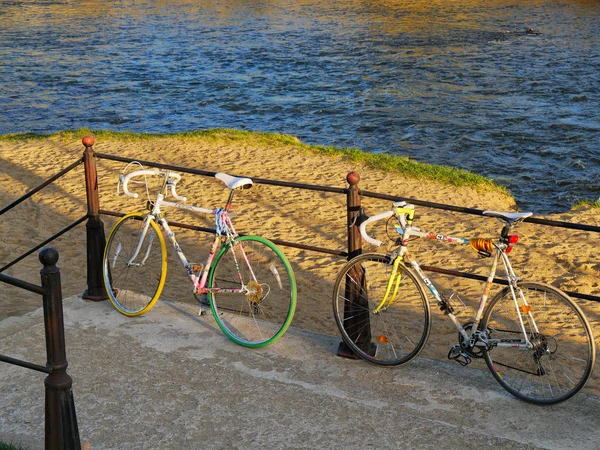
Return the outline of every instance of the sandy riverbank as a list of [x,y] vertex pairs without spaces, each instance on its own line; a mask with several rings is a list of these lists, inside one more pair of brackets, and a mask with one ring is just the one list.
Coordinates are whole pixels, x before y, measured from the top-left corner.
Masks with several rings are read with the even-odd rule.
[[[479,209],[516,210],[515,202],[505,192],[487,187],[471,188],[413,179],[373,169],[340,156],[311,153],[291,144],[223,137],[160,137],[149,139],[96,138],[95,151],[206,170],[227,172],[239,175],[338,187],[346,187],[345,175],[353,169],[361,173],[360,187],[366,190]],[[237,197],[237,231],[343,251],[346,244],[345,196],[341,195],[258,185]],[[598,235],[523,223],[518,229],[521,239],[511,256],[522,277],[548,282],[567,290],[598,295],[600,291],[599,264],[597,258]],[[5,264],[86,213],[82,165],[3,216],[0,222],[0,264]],[[80,157],[83,151],[80,137],[53,136],[45,139],[0,140],[0,205],[6,205]],[[331,311],[331,293],[335,275],[345,260],[334,256],[284,247],[298,278],[299,302],[293,326],[333,334],[337,333]],[[419,207],[417,211],[417,225],[426,230],[465,237],[494,235],[500,228],[495,220]],[[51,244],[59,250],[64,296],[80,293],[86,289],[85,228],[82,224]],[[412,250],[421,263],[485,274],[487,261],[478,259],[468,248],[439,243],[416,241]],[[98,163],[101,209],[129,212],[143,208],[144,200],[117,195],[116,183],[123,164],[100,159]],[[208,207],[221,206],[227,196],[219,181],[206,177],[184,175],[178,191],[191,203]],[[40,298],[3,285],[0,289],[0,319],[32,310],[40,306]],[[435,312],[434,331],[425,355],[444,358],[456,337],[448,322]],[[164,298],[194,303],[188,283],[177,261],[171,258]],[[182,231],[177,238],[191,260],[204,262],[210,235]],[[435,275],[431,278],[445,289],[460,289],[468,305],[473,305],[481,291],[479,283]],[[36,253],[6,270],[6,274],[39,284],[39,264]],[[598,210],[583,209],[546,217],[558,220],[600,225]],[[600,335],[600,307],[582,301],[596,334]],[[205,218],[187,213],[173,212],[170,220],[212,226]],[[388,208],[390,203],[368,199],[363,202],[370,215]],[[103,216],[107,233],[115,219]]]

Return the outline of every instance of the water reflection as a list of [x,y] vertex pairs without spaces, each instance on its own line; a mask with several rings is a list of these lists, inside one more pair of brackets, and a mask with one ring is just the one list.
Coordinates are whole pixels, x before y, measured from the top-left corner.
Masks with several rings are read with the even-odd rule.
[[409,155],[419,160],[462,167],[494,178],[512,190],[522,207],[540,212],[564,210],[577,198],[597,199],[600,195],[600,124],[598,120],[600,58],[599,1],[441,1],[343,0],[329,3],[321,0],[229,1],[77,1],[0,2],[0,133],[27,131],[47,132],[84,126],[130,131],[173,132],[212,127],[230,127],[295,134],[307,142],[359,147],[364,150]]

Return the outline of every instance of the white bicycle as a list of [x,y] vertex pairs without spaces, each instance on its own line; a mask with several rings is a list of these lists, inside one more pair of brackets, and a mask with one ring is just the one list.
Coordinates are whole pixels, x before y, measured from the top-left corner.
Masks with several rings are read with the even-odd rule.
[[[519,281],[507,256],[519,237],[510,233],[512,227],[533,214],[490,211],[484,213],[504,223],[498,239],[464,238],[423,231],[412,225],[415,211],[413,206],[399,201],[389,210],[371,217],[360,225],[361,236],[369,243],[378,246],[382,243],[366,235],[366,226],[374,221],[388,219],[388,235],[397,242],[398,248],[389,254],[367,253],[355,257],[342,268],[336,279],[333,297],[334,316],[344,342],[361,358],[375,364],[390,366],[406,363],[416,357],[426,344],[431,330],[431,319],[428,292],[434,297],[438,306],[457,328],[458,341],[450,349],[448,358],[466,366],[475,358],[483,358],[495,379],[509,392],[518,398],[536,404],[554,404],[570,398],[583,388],[591,375],[595,360],[595,343],[591,328],[581,309],[563,291],[544,283]],[[464,323],[459,322],[456,315],[461,306],[460,298],[440,294],[408,251],[409,241],[420,237],[445,242],[468,244],[481,256],[491,257],[492,264],[475,317]],[[488,301],[499,261],[504,265],[507,285]]]
[[[239,236],[234,229],[230,214],[235,190],[250,188],[253,184],[250,178],[240,178],[221,173],[214,175],[230,189],[228,200],[223,208],[211,209],[182,204],[187,198],[178,195],[175,189],[182,176],[174,172],[156,169],[142,169],[120,176],[120,182],[126,195],[135,198],[139,195],[128,189],[131,178],[142,177],[148,199],[148,212],[139,212],[125,215],[114,226],[109,235],[104,253],[103,276],[106,289],[111,302],[118,311],[127,316],[136,316],[148,312],[159,298],[165,283],[167,268],[167,254],[165,242],[159,226],[164,230],[192,283],[192,291],[199,301],[204,293],[208,298],[213,315],[221,330],[236,343],[248,347],[262,347],[274,342],[282,336],[290,325],[295,311],[297,294],[296,283],[292,268],[285,256],[270,240],[256,236]],[[176,240],[175,235],[162,211],[162,207],[171,207],[215,216],[216,233],[206,263],[201,265],[189,262]],[[155,197],[150,199],[147,178],[153,176],[160,178],[160,187]],[[168,194],[178,202],[166,201]]]

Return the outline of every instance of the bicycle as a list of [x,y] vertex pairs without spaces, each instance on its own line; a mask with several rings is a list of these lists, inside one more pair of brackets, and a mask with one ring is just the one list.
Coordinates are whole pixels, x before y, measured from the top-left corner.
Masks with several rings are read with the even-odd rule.
[[[390,254],[367,253],[356,256],[343,267],[336,278],[333,296],[333,310],[335,319],[343,340],[354,353],[364,360],[378,365],[393,366],[407,363],[418,355],[425,345],[431,332],[431,317],[428,292],[433,296],[441,310],[454,324],[458,332],[458,341],[449,351],[448,358],[465,366],[476,358],[483,358],[489,370],[502,387],[519,399],[536,404],[555,404],[570,398],[583,388],[591,375],[595,360],[595,344],[591,328],[581,309],[562,291],[545,283],[519,281],[507,256],[519,237],[510,234],[511,228],[533,214],[490,211],[484,211],[483,215],[498,219],[503,225],[498,239],[453,237],[424,231],[413,225],[415,206],[401,202],[394,202],[392,209],[366,219],[360,225],[360,233],[367,242],[379,247],[382,242],[367,235],[366,226],[375,221],[388,219],[386,230],[397,246]],[[439,241],[470,245],[480,256],[492,258],[491,268],[474,318],[461,325],[456,316],[464,304],[456,295],[449,296],[438,291],[409,252],[408,245],[412,239],[420,237]],[[499,261],[503,262],[507,286],[489,300]]]
[[[182,177],[177,172],[143,168],[120,176],[117,188],[121,184],[126,195],[137,199],[138,193],[130,192],[128,184],[134,178],[143,176],[144,180],[131,182],[145,185],[148,212],[137,212],[125,215],[112,228],[106,244],[103,262],[103,279],[110,301],[119,312],[127,316],[137,316],[148,312],[159,298],[164,286],[167,270],[167,254],[165,241],[159,225],[166,234],[192,283],[192,291],[197,300],[209,305],[218,326],[231,340],[243,346],[257,348],[273,343],[283,335],[292,321],[296,305],[297,291],[294,273],[286,257],[274,243],[262,237],[237,234],[231,220],[234,191],[250,188],[253,183],[251,179],[231,176],[221,172],[214,176],[228,187],[229,195],[224,208],[211,209],[183,204],[187,198],[177,195],[176,186]],[[215,237],[205,264],[201,265],[189,262],[178,243],[163,211],[164,206],[215,216]],[[157,176],[160,186],[154,200],[149,196],[148,176]],[[177,202],[165,200],[170,194]]]

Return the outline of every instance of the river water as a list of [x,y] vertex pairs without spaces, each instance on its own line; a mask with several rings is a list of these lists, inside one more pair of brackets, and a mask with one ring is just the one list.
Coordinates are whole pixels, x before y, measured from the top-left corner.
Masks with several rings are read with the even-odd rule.
[[137,132],[176,132],[222,127],[292,134],[308,143],[360,148],[365,151],[407,155],[419,161],[463,168],[492,178],[512,191],[522,209],[542,213],[563,211],[580,199],[597,200],[600,193],[600,1],[596,0],[199,0],[110,0],[0,1],[0,134],[26,132],[46,133],[82,127]]

